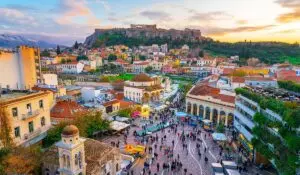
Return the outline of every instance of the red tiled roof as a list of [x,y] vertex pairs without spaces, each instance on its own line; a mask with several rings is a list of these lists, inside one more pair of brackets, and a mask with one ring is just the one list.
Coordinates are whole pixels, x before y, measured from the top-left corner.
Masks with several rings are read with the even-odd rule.
[[234,103],[235,102],[235,98],[236,97],[222,94],[220,94],[220,89],[216,88],[206,85],[201,84],[196,86],[190,91],[190,93],[189,94],[197,96],[210,96],[216,99],[218,99],[222,101],[230,103]]
[[58,101],[54,107],[51,110],[50,114],[51,118],[63,118],[74,119],[78,114],[82,113],[87,112],[86,108],[85,108],[80,105],[75,101],[61,100],[63,101]]
[[120,108],[123,109],[128,108],[133,105],[134,105],[134,102],[129,101],[119,100],[120,104]]
[[245,82],[245,78],[243,77],[232,77],[232,82],[237,83],[244,83]]
[[153,81],[149,76],[143,73],[136,75],[132,80],[132,81],[137,82],[144,82]]
[[294,70],[280,70],[282,71],[278,71],[276,75],[277,75],[277,78],[282,79],[280,78],[284,79],[285,77],[289,77],[296,76],[296,71]]
[[150,63],[148,62],[141,62],[137,63],[134,63],[134,65],[148,65]]
[[233,73],[234,71],[234,69],[230,68],[224,68],[223,71],[223,75],[229,75]]
[[112,100],[104,103],[103,106],[108,107],[106,106],[111,106],[111,105],[119,103],[119,100],[115,99]]
[[256,76],[252,76],[250,77],[245,77],[245,80],[254,81],[275,81],[275,79],[270,77],[266,77]]

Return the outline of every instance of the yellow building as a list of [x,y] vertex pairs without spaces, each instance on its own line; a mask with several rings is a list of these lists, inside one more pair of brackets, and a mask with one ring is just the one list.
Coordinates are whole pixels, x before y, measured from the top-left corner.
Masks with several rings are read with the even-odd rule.
[[50,118],[50,109],[53,104],[53,93],[49,91],[40,92],[18,91],[19,92],[13,91],[15,92],[9,92],[1,95],[0,100],[0,105],[1,111],[4,111],[1,117],[5,116],[8,122],[11,129],[11,136],[15,145],[22,145],[26,146],[34,144],[42,140],[46,135],[47,130],[51,127]]
[[261,67],[263,68],[256,67],[244,66],[246,67],[241,67],[236,69],[236,71],[241,71],[246,73],[246,75],[267,75],[269,73],[269,69],[267,68]]

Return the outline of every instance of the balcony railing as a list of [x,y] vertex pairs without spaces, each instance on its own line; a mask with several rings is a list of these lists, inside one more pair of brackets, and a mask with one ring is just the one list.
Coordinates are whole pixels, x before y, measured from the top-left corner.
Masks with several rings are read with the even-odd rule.
[[42,130],[41,128],[38,129],[30,133],[26,134],[24,134],[24,140],[29,140],[38,136],[41,134]]
[[37,109],[39,110],[32,111],[25,114],[22,114],[21,119],[24,120],[34,117],[38,116],[41,112],[41,109]]

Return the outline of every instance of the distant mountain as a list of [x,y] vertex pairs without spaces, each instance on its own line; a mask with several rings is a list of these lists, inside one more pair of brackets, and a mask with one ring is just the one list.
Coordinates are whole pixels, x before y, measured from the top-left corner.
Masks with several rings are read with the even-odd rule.
[[20,45],[25,45],[38,47],[43,48],[56,48],[57,46],[57,44],[47,42],[47,41],[40,40],[36,40],[26,37],[18,35],[8,34],[0,34],[0,47],[9,48],[14,48]]

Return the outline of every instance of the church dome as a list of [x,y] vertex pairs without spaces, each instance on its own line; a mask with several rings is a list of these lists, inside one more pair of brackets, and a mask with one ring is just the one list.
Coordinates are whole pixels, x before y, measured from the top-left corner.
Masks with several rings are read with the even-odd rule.
[[132,80],[132,81],[137,82],[146,82],[153,81],[152,78],[151,78],[147,75],[143,73],[136,75]]
[[63,129],[62,134],[64,136],[73,136],[79,134],[79,132],[78,128],[74,125],[68,125]]

